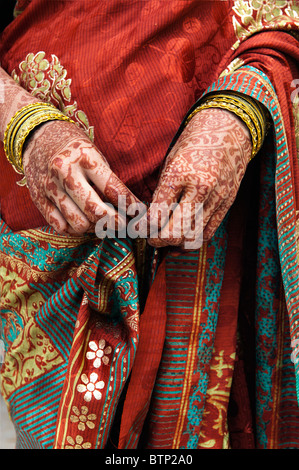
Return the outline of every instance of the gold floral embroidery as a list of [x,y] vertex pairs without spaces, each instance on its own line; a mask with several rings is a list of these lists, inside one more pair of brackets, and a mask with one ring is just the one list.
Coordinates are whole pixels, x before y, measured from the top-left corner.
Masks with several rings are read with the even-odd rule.
[[135,312],[132,316],[128,317],[126,322],[129,327],[136,332],[138,332],[139,328],[139,313],[137,312]]
[[255,33],[264,29],[287,29],[293,23],[299,25],[299,5],[295,5],[295,2],[288,0],[235,0],[233,10],[237,16],[233,16],[233,25],[238,41],[234,44],[233,49],[236,49],[243,40]]
[[226,423],[225,419],[227,410],[227,406],[229,399],[232,377],[227,371],[234,368],[233,363],[235,359],[235,353],[232,353],[229,358],[225,358],[223,349],[214,358],[213,362],[211,365],[211,373],[216,374],[217,378],[225,378],[225,385],[221,385],[218,383],[207,389],[206,405],[203,417],[203,422],[200,434],[198,448],[212,447],[216,445],[216,440],[207,438],[210,432],[207,424],[211,419],[207,420],[208,415],[213,415],[213,422],[212,429],[216,430],[223,440],[223,446],[227,447],[227,436]]
[[96,419],[96,414],[88,414],[88,408],[85,406],[81,406],[81,407],[80,411],[77,407],[78,406],[74,406],[73,405],[72,410],[74,414],[70,416],[70,420],[74,423],[78,423],[78,430],[81,431],[85,431],[86,427],[86,426],[90,429],[94,429],[95,425],[96,424],[92,422]]
[[18,74],[15,69],[12,72],[13,79],[34,96],[46,102],[51,102],[65,114],[76,121],[85,131],[93,141],[94,135],[94,128],[90,126],[87,116],[83,111],[79,109],[76,101],[72,102],[71,87],[72,80],[67,77],[67,70],[61,64],[57,56],[51,53],[51,61],[47,60],[45,51],[40,51],[35,54],[31,53],[27,54],[25,60],[20,63]]
[[10,270],[4,265],[0,270],[1,299],[0,306],[3,313],[1,313],[7,320],[8,324],[18,323],[24,325],[24,327],[16,326],[18,333],[8,349],[5,356],[5,362],[1,371],[1,387],[3,395],[8,396],[21,386],[28,383],[64,362],[64,358],[44,331],[35,323],[35,315],[45,302],[42,293],[28,285],[25,278],[18,273]]
[[71,436],[67,436],[67,442],[70,444],[65,446],[66,449],[90,449],[91,447],[91,443],[89,442],[84,443],[83,441],[83,437],[79,435],[77,435],[74,440]]
[[[228,364],[225,358],[224,357],[224,350],[223,350],[219,352],[219,355],[215,356],[214,361],[218,363],[211,366],[211,370],[214,370],[216,373],[218,378],[222,378],[223,375],[225,370],[229,369],[233,370],[234,369],[234,365],[232,364]],[[231,359],[235,359],[235,354],[230,355]]]

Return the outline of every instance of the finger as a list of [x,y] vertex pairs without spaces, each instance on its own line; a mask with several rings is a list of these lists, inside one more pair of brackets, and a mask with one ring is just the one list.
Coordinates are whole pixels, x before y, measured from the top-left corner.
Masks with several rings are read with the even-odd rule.
[[171,246],[182,247],[192,250],[200,248],[202,243],[203,221],[203,207],[202,203],[191,200],[190,202],[188,195],[184,195],[179,204],[177,204],[166,226],[161,230],[157,239],[149,241],[151,245],[153,242],[155,246],[161,246],[166,244]]
[[[210,196],[215,190],[217,183],[216,178],[208,178],[204,177],[196,179],[193,183],[187,183],[181,190],[181,194],[178,190],[171,193],[167,202],[172,201],[172,212],[168,211],[165,215],[164,224],[155,236],[150,238],[149,244],[158,247],[167,245],[179,246],[185,244],[191,244],[190,237],[194,239],[194,244],[189,246],[194,246],[193,250],[200,245],[202,238],[203,218],[202,207],[206,200],[209,200]],[[180,193],[180,199],[179,204],[173,202],[178,196]]]
[[204,228],[203,235],[203,240],[206,241],[210,240],[214,235],[217,230],[221,224],[232,204],[235,198],[233,197],[223,201],[215,210],[211,215]]
[[203,208],[203,229],[204,229],[212,216],[218,209],[223,203],[223,202],[227,200],[227,195],[223,190],[218,187],[216,187],[214,191],[212,191],[207,199],[204,203]]
[[183,225],[182,204],[176,204],[175,208],[173,203],[173,211],[169,215],[168,221],[164,225],[158,233],[153,236],[149,239],[149,244],[156,247],[160,247],[170,245],[178,246],[182,244],[183,240]]
[[69,227],[67,222],[61,213],[53,203],[47,198],[44,198],[39,200],[37,207],[45,219],[52,228],[59,234],[64,235],[68,233],[68,229]]
[[68,194],[61,190],[57,190],[56,194],[51,193],[47,195],[49,199],[56,207],[60,212],[65,220],[76,233],[81,234],[85,233],[89,228],[91,223],[88,219],[75,203],[69,196]]
[[100,198],[98,194],[90,185],[83,175],[77,177],[78,178],[76,186],[71,189],[69,187],[66,191],[69,196],[80,210],[93,225],[100,219],[103,217],[107,217],[109,220],[114,218],[116,226],[118,226],[118,215],[115,209],[112,204],[106,203]]
[[[144,231],[146,230],[144,236],[148,236],[152,242],[156,239],[159,240],[159,233],[168,223],[183,190],[182,186],[178,184],[173,184],[162,182],[162,184],[158,186],[146,215],[140,221],[143,226]],[[160,246],[165,246],[164,243]]]
[[117,210],[117,211],[123,215],[127,215],[130,217],[135,216],[138,211],[142,210],[146,211],[146,207],[109,168],[105,174],[105,178],[102,178],[100,172],[90,172],[90,174],[87,173],[89,178],[96,186],[101,192],[107,201],[111,203]]
[[105,204],[94,189],[90,185],[87,180],[85,175],[78,170],[74,176],[65,178],[62,182],[53,177],[46,180],[45,189],[47,195],[60,210],[70,225],[76,232],[81,233],[94,231],[96,224],[101,218],[105,217],[105,229],[114,231],[125,226],[125,220],[117,213],[112,204]]

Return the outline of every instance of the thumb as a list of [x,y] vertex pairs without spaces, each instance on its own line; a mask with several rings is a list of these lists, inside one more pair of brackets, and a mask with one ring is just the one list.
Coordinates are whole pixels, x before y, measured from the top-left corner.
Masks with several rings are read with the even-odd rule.
[[111,174],[105,186],[104,197],[116,207],[118,211],[123,215],[127,215],[130,217],[136,216],[136,212],[142,211],[144,212],[146,211],[146,207],[127,187],[112,171]]
[[147,236],[153,237],[157,236],[159,231],[167,224],[177,204],[183,189],[181,185],[176,182],[172,179],[164,177],[160,181],[153,196],[152,201],[146,214],[141,218],[140,223]]

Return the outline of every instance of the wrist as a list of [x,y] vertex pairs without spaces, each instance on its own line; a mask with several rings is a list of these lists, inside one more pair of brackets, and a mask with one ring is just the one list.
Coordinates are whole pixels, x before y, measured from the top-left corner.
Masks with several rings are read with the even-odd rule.
[[225,160],[235,163],[237,159],[241,159],[246,166],[252,157],[252,145],[251,136],[248,128],[242,120],[235,114],[227,110],[219,108],[207,108],[194,115],[186,127],[186,139],[191,139],[199,152],[211,155],[213,154],[217,160]]
[[42,102],[36,102],[22,107],[13,115],[6,128],[3,141],[5,154],[8,160],[13,166],[16,172],[23,174],[23,164],[22,160],[23,152],[23,147],[28,136],[39,126],[43,123],[55,120],[74,122],[51,104]]
[[3,143],[5,132],[9,123],[13,117],[18,111],[20,109],[25,106],[33,104],[40,102],[28,93],[21,89],[20,91],[16,90],[17,92],[14,100],[10,102],[10,105],[8,109],[6,107],[5,113],[3,113],[3,118],[0,125],[0,138]]
[[36,97],[33,96],[23,88],[5,71],[0,67],[0,78],[2,90],[1,91],[3,100],[0,100],[0,137],[1,141],[3,141],[6,128],[11,119],[19,109],[27,105],[35,103],[39,101]]
[[250,134],[252,146],[252,150],[251,159],[258,153],[263,143],[267,130],[267,116],[266,112],[260,103],[246,95],[232,92],[228,92],[225,94],[218,92],[204,97],[199,106],[192,111],[186,119],[185,125],[197,115],[205,110],[212,109],[219,109],[226,110],[237,117],[239,121],[243,122],[247,128]]

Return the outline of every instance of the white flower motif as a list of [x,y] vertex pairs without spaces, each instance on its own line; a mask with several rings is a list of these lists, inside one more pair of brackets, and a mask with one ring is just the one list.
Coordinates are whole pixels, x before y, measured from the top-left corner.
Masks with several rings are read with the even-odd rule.
[[91,360],[94,359],[93,365],[96,369],[100,367],[102,363],[106,365],[109,363],[109,359],[106,355],[111,354],[112,350],[111,346],[109,346],[105,347],[106,343],[104,339],[100,339],[98,346],[95,341],[90,341],[89,343],[89,347],[92,351],[88,351],[86,355],[87,359]]
[[90,402],[93,396],[96,400],[100,400],[102,398],[102,394],[99,390],[103,389],[105,385],[103,381],[98,381],[97,383],[98,377],[97,373],[92,373],[89,379],[86,374],[82,374],[81,377],[83,384],[78,384],[77,389],[77,391],[81,393],[85,393],[84,395],[84,399],[86,402]]

